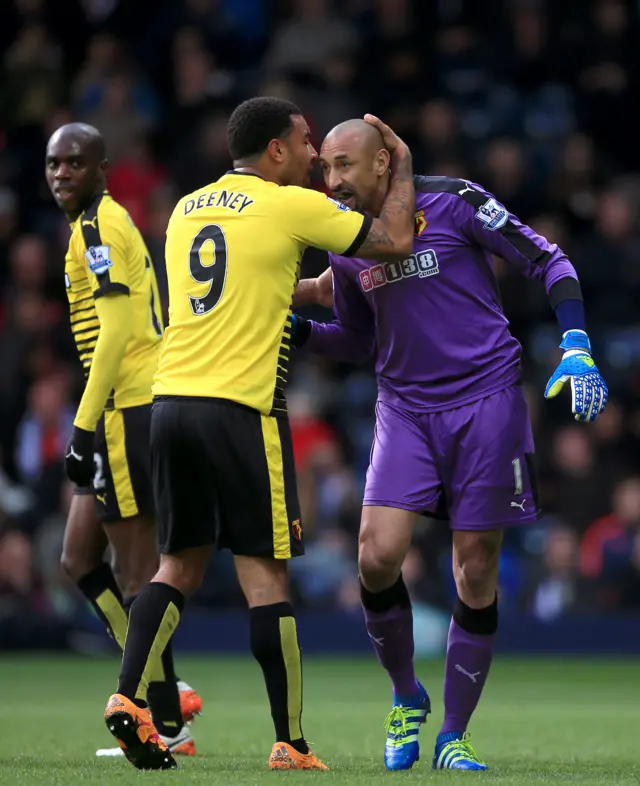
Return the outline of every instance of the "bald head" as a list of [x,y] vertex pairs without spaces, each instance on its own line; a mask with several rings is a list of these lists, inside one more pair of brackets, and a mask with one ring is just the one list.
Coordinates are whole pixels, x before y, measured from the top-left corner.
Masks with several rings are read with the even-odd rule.
[[106,159],[105,142],[101,133],[95,127],[81,123],[70,123],[58,128],[49,140],[46,153],[46,178],[56,201],[69,219],[73,220],[89,206],[94,198],[106,188]]
[[382,136],[376,127],[360,119],[351,119],[337,125],[328,133],[322,144],[319,157],[325,181],[334,196],[352,209],[363,210],[376,214],[380,209],[389,186],[389,174],[390,154],[385,148]]
[[51,137],[48,144],[48,148],[52,145],[63,143],[70,145],[74,145],[87,156],[102,162],[106,157],[106,148],[104,139],[99,130],[90,125],[82,123],[69,123],[58,128]]
[[356,147],[364,153],[370,153],[372,156],[384,147],[382,136],[377,128],[360,118],[355,118],[343,122],[334,127],[328,134],[325,139],[325,143],[329,141],[352,145]]

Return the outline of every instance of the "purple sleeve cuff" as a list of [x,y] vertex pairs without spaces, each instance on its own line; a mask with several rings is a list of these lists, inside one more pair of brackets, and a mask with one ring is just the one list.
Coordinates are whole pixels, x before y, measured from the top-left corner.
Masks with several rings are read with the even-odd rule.
[[374,342],[373,337],[369,334],[358,333],[343,326],[340,322],[322,323],[310,321],[311,329],[310,335],[304,346],[312,352],[338,362],[353,363],[365,363],[373,357]]
[[570,280],[575,282],[579,292],[579,284],[575,268],[563,252],[557,246],[552,250],[550,250],[546,259],[543,265],[543,276],[546,292],[551,297],[551,290],[562,282]]

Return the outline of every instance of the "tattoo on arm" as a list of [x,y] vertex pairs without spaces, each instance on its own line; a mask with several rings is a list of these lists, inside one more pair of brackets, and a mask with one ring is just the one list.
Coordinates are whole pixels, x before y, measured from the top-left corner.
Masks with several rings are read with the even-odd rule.
[[367,235],[357,252],[357,255],[362,258],[368,258],[373,257],[377,254],[387,252],[392,253],[394,248],[394,244],[386,225],[379,219],[374,219]]
[[358,256],[366,258],[379,256],[384,258],[402,255],[397,246],[402,248],[412,241],[414,226],[415,194],[413,179],[411,155],[395,162],[390,184],[390,188],[382,208],[379,219],[374,219],[369,232],[358,252]]

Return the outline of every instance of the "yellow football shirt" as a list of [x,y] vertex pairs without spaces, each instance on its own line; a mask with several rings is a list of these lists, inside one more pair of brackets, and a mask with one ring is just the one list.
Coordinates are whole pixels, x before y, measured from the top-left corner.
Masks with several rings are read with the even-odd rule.
[[166,259],[169,293],[169,321],[153,390],[154,394],[222,398],[244,404],[266,414],[285,409],[283,389],[286,382],[291,338],[291,303],[298,280],[302,254],[309,245],[342,254],[354,253],[365,238],[372,221],[315,191],[291,186],[283,187],[256,176],[231,171],[221,179],[179,200],[167,228]]
[[119,408],[136,406],[150,402],[152,398],[151,390],[156,370],[163,333],[162,317],[155,273],[144,240],[125,209],[104,192],[74,221],[65,266],[65,282],[70,308],[71,328],[85,373],[88,378],[100,329],[94,300],[114,292],[124,293],[131,298],[132,331],[112,395],[106,406]]

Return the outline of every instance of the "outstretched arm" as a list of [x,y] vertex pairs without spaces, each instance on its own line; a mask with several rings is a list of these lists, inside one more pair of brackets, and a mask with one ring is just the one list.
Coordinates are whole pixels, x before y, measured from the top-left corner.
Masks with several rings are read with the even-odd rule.
[[319,277],[300,280],[293,297],[293,308],[298,308],[307,305],[319,305],[329,308],[333,308],[333,278],[330,266]]
[[321,281],[326,292],[328,283],[332,293],[334,312],[337,319],[330,323],[323,323],[307,320],[295,315],[293,344],[299,347],[305,346],[313,352],[335,361],[359,364],[373,359],[375,352],[375,325],[374,316],[367,301],[351,280],[336,267],[335,272],[330,268],[317,279],[312,280],[316,282]]

